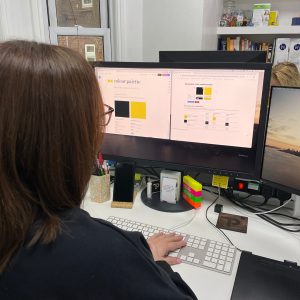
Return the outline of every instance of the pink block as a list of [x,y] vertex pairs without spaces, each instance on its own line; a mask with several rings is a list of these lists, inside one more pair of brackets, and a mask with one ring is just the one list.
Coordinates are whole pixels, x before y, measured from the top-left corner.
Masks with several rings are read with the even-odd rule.
[[197,197],[202,196],[202,191],[197,191],[199,192],[194,191],[191,187],[184,183],[183,182],[183,187],[190,192],[193,196]]

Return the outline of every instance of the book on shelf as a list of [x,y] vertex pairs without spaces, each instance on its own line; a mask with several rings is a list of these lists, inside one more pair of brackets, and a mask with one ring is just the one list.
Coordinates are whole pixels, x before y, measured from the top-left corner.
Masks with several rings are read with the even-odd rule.
[[245,38],[237,36],[238,37],[220,37],[218,43],[218,50],[227,51],[267,51],[267,62],[271,62],[275,65],[281,62],[290,61],[297,65],[300,72],[300,38],[280,38],[274,39],[273,43],[261,42],[255,42]]
[[218,50],[229,51],[265,51],[267,52],[268,62],[272,62],[273,44],[265,42],[261,43],[262,42],[255,42],[248,39],[237,36],[238,37],[230,37],[222,38],[224,37],[219,38],[218,49]]

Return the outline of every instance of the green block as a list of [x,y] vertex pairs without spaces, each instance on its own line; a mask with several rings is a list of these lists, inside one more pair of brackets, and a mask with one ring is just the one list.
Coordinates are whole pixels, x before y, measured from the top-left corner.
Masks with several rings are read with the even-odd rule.
[[197,197],[193,195],[188,191],[185,189],[183,189],[183,191],[192,201],[197,202],[202,202],[202,196]]

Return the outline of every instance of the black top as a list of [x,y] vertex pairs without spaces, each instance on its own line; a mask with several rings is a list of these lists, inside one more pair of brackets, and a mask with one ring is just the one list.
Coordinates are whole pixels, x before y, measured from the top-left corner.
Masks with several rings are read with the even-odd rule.
[[51,299],[136,299],[140,300],[153,299],[198,299],[177,273],[173,272],[166,262],[154,262],[151,252],[145,239],[140,233],[124,231],[103,220],[91,218],[85,211],[75,208],[67,211],[61,216],[62,222],[62,232],[51,245],[44,245],[40,242],[31,248],[22,247],[12,261],[9,267],[0,277],[0,299],[16,299],[29,300],[41,299],[46,300]]

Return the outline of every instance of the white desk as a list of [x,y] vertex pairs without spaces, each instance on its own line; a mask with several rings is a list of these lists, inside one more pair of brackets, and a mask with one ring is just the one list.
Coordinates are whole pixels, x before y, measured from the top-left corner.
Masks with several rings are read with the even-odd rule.
[[[232,205],[228,200],[222,198],[217,202],[224,205],[223,212],[248,216],[248,230],[247,234],[240,233],[229,231],[225,231],[226,234],[237,247],[244,250],[250,251],[255,254],[278,260],[288,260],[296,262],[300,265],[300,234],[292,234],[282,230],[264,221],[258,217],[242,209]],[[132,209],[128,209],[110,208],[111,201],[100,204],[89,201],[88,195],[82,204],[82,208],[89,212],[92,217],[106,219],[110,216],[114,216],[121,217],[159,226],[165,228],[170,228],[191,219],[195,213],[194,210],[181,213],[168,213],[156,211],[149,208],[142,203],[138,194],[136,198]],[[191,287],[199,299],[230,299],[238,266],[240,255],[238,250],[232,274],[230,276],[202,268],[191,266],[183,263],[173,267]],[[215,195],[204,191],[203,196],[204,201],[202,206],[198,211],[196,216],[192,222],[186,226],[176,230],[222,242],[228,242],[220,232],[207,222],[205,215],[205,210],[215,197]],[[218,214],[213,212],[213,207],[211,207],[208,214],[209,219],[216,224]]]

